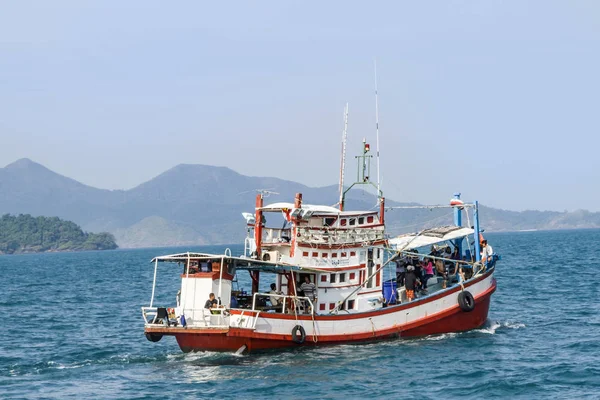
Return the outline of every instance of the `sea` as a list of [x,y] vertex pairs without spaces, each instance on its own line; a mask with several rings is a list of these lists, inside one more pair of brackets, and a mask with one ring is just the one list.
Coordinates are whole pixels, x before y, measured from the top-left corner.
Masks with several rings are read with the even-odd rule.
[[[600,399],[600,294],[598,274],[600,270],[600,229],[538,232],[490,233],[485,237],[501,257],[496,273],[498,288],[493,296],[488,320],[483,328],[461,333],[452,333],[413,339],[396,339],[367,344],[308,348],[244,355],[203,352],[183,354],[171,336],[153,344],[144,338],[141,307],[149,304],[153,274],[152,256],[188,251],[222,252],[226,246],[123,250],[96,252],[32,254],[0,256],[0,316],[2,323],[0,346],[0,399],[266,399],[452,399],[515,398]],[[168,305],[174,304],[180,267],[164,264],[158,270],[156,303]],[[239,285],[250,290],[249,278],[241,275]],[[230,246],[233,254],[241,254],[241,246]]]

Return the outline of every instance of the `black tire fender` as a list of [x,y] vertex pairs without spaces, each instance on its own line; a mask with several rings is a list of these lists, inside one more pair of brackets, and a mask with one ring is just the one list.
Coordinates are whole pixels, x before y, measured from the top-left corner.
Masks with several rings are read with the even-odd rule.
[[296,325],[292,330],[292,341],[295,343],[300,344],[304,343],[304,342],[306,338],[306,333],[304,329],[301,325]]
[[458,296],[458,304],[462,311],[466,312],[470,312],[474,310],[475,306],[475,301],[473,295],[468,291],[462,291]]
[[147,339],[148,340],[152,342],[157,342],[161,340],[163,336],[162,334],[152,333],[147,332],[145,335]]

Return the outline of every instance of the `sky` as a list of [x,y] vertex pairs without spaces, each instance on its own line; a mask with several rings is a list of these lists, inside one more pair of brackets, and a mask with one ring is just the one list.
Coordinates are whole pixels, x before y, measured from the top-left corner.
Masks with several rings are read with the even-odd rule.
[[387,198],[431,204],[447,203],[454,192],[462,192],[464,199],[507,210],[600,210],[599,104],[600,82],[600,1],[410,1],[368,2],[341,1],[205,2],[118,1],[0,1],[0,167],[25,157],[88,185],[109,189],[129,189],[181,163],[227,166],[244,175],[278,177],[317,187],[338,183],[344,105],[349,102],[347,184],[356,174],[355,158],[364,137],[376,149],[374,60],[377,64],[382,191]]

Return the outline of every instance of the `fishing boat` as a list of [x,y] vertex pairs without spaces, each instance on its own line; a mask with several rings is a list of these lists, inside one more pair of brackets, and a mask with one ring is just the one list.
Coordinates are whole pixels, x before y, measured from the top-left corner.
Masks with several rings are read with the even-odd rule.
[[[343,184],[343,166],[340,181],[340,199],[337,206],[306,204],[301,193],[296,194],[293,202],[265,203],[266,193],[257,193],[253,212],[244,213],[247,233],[243,254],[233,256],[229,250],[222,254],[191,252],[159,256],[153,259],[154,273],[150,303],[142,309],[146,339],[155,342],[172,335],[183,352],[201,351],[251,352],[270,349],[355,343],[465,331],[481,327],[487,319],[491,297],[496,289],[495,264],[499,258],[495,253],[481,258],[478,202],[464,203],[457,192],[449,204],[428,207],[447,207],[453,210],[454,223],[390,238],[386,231],[386,204],[378,183],[374,185],[369,177],[370,146],[364,141],[357,180],[347,190]],[[419,291],[413,299],[395,272],[404,265],[418,265],[425,257],[436,265],[437,275],[427,278],[427,290]],[[181,285],[174,304],[155,304],[155,294],[159,265],[167,264],[180,275]],[[345,210],[345,194],[356,185],[372,185],[377,193],[378,209],[363,211]],[[236,287],[237,276],[248,273],[252,288],[247,292]],[[283,226],[267,223],[277,219],[285,221]],[[463,215],[468,217],[468,226],[463,226]],[[445,248],[455,250],[452,258]],[[393,271],[391,279],[383,271]]]

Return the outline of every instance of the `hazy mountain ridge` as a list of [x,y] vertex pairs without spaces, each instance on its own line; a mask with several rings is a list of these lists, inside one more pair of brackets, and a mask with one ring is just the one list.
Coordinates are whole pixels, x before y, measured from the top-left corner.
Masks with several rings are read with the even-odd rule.
[[[267,189],[279,193],[270,195],[264,202],[292,201],[296,192],[302,192],[305,203],[316,204],[334,204],[338,198],[337,184],[316,189],[298,183],[270,177],[255,177],[245,176],[228,168],[203,165],[181,164],[129,190],[107,190],[91,187],[56,173],[28,159],[21,159],[0,170],[0,213],[28,213],[33,215],[56,216],[74,221],[88,231],[107,231],[114,234],[120,247],[143,247],[181,245],[230,243],[242,242],[245,233],[245,225],[240,213],[253,211],[257,189]],[[600,228],[600,214],[581,210],[572,212],[536,211],[515,212],[480,206],[481,225],[489,231],[543,229]],[[422,227],[452,223],[452,209],[390,210],[385,214],[389,233],[416,231]],[[352,190],[347,196],[347,209],[377,209],[375,196],[359,190]],[[386,199],[386,206],[397,206],[403,204]]]

